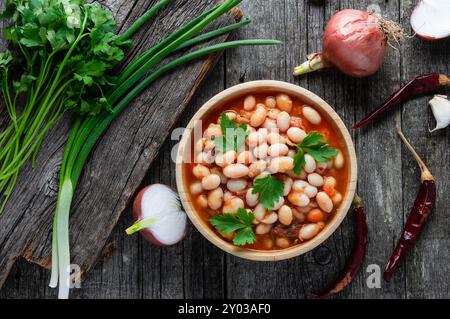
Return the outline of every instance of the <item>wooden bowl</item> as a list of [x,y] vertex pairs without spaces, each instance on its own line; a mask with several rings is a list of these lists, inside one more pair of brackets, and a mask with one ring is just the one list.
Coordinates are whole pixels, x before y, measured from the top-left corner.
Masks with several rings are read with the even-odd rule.
[[[355,192],[357,180],[357,164],[354,146],[349,132],[336,112],[324,101],[313,93],[301,87],[288,83],[277,81],[264,80],[250,82],[234,86],[216,95],[200,108],[189,123],[179,145],[176,164],[176,178],[178,191],[185,210],[192,223],[209,241],[221,249],[236,256],[250,260],[265,261],[273,261],[286,259],[301,255],[315,248],[331,236],[344,219],[351,205]],[[206,118],[210,112],[237,98],[250,94],[256,94],[260,92],[269,92],[272,91],[285,93],[300,100],[312,106],[335,127],[336,131],[340,134],[344,142],[349,163],[347,191],[333,217],[316,237],[304,243],[289,248],[283,249],[266,251],[240,248],[222,239],[201,218],[195,210],[190,200],[184,181],[185,175],[183,161],[191,151],[192,143],[192,135],[197,121]]]

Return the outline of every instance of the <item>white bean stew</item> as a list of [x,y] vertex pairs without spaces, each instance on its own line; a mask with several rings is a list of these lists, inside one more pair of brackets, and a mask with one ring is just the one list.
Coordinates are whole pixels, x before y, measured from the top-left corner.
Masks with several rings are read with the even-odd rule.
[[348,180],[347,155],[344,151],[344,142],[332,125],[313,107],[282,93],[271,92],[266,94],[248,95],[227,104],[220,110],[211,113],[203,122],[203,135],[196,140],[193,139],[194,163],[185,163],[185,182],[195,210],[214,231],[225,240],[238,246],[250,249],[267,250],[283,249],[300,244],[317,236],[333,217],[345,194]]

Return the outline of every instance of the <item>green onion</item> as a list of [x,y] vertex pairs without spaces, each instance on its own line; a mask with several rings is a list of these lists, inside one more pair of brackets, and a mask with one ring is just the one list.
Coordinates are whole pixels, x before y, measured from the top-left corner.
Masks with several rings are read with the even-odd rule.
[[146,23],[162,9],[167,6],[170,2],[172,0],[161,0],[136,20],[118,39],[117,41],[123,43],[127,41]]
[[69,268],[70,264],[69,239],[69,217],[71,204],[74,192],[86,161],[94,146],[111,123],[132,100],[158,78],[167,72],[175,69],[195,59],[201,58],[220,51],[240,46],[275,45],[281,42],[273,40],[244,40],[221,43],[187,53],[163,65],[145,76],[157,64],[170,54],[231,31],[251,22],[246,20],[201,35],[197,35],[203,28],[238,4],[242,0],[226,0],[221,4],[208,11],[173,33],[154,47],[145,52],[129,64],[119,77],[118,83],[106,98],[111,106],[111,112],[106,111],[94,116],[80,116],[76,119],[66,146],[60,174],[60,187],[54,219],[54,224],[52,250],[52,273],[50,287],[56,287],[59,273],[59,298],[67,298],[69,293]]
[[141,230],[150,227],[155,224],[155,222],[158,220],[155,218],[147,218],[137,222],[128,228],[126,230],[126,234],[130,235],[140,231]]

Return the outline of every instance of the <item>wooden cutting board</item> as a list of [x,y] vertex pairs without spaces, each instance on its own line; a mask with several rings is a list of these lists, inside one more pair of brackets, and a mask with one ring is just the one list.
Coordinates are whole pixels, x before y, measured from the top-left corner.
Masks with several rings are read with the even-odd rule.
[[[174,125],[217,60],[217,56],[211,56],[205,60],[195,62],[161,78],[136,99],[109,128],[92,153],[76,191],[70,221],[70,242],[72,263],[79,265],[84,275],[93,267],[118,219],[140,187],[143,179],[158,151]],[[51,260],[51,248],[52,222],[57,193],[58,177],[62,155],[72,119],[68,113],[48,134],[41,148],[34,169],[29,164],[23,169],[14,192],[4,212],[0,217],[0,288],[4,282],[16,259],[20,257],[46,268],[50,268]],[[215,1],[195,0],[175,0],[135,37],[134,45],[127,54],[128,62],[139,53],[153,45],[185,23],[213,5]],[[104,4],[112,10],[121,29],[128,26],[157,1],[137,0],[108,0]],[[209,29],[218,27],[239,18],[240,13],[237,9],[232,16],[224,17],[214,23]],[[227,41],[228,35],[215,39],[214,43]],[[3,113],[0,118],[0,124],[6,121]]]

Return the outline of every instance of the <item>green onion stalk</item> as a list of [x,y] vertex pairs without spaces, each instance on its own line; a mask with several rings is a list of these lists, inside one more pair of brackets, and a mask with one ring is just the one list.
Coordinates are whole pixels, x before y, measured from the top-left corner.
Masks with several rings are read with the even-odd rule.
[[[229,49],[241,46],[274,45],[281,44],[277,40],[248,40],[232,41],[214,45],[192,51],[174,59],[153,70],[156,65],[168,56],[176,52],[212,38],[231,31],[251,22],[246,20],[200,35],[199,34],[206,26],[239,4],[243,0],[227,0],[209,10],[176,31],[131,62],[119,76],[118,82],[107,95],[108,103],[113,106],[110,111],[106,111],[94,116],[79,116],[75,119],[65,150],[61,170],[58,196],[53,225],[52,258],[52,274],[50,282],[50,287],[56,287],[59,279],[59,298],[68,298],[69,294],[70,264],[69,229],[69,215],[74,192],[87,159],[94,146],[109,126],[132,101],[138,95],[162,75],[196,59]],[[124,36],[123,41],[128,40],[128,36]]]

